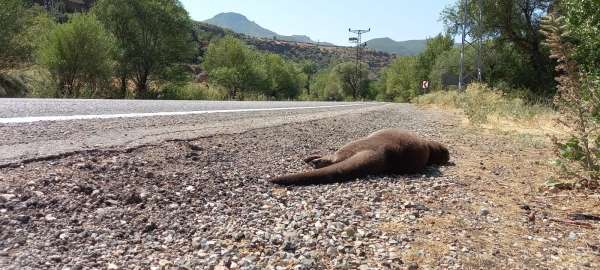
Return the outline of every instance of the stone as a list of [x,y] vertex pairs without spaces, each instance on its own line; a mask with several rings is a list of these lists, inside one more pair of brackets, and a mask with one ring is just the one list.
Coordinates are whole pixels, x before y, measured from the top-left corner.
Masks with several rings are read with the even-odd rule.
[[568,236],[567,239],[572,241],[577,240],[577,235],[576,233],[571,231]]

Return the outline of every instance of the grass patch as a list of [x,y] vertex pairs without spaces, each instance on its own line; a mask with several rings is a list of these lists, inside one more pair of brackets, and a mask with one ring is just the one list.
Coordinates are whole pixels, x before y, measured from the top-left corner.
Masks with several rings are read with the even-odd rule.
[[415,98],[413,102],[419,105],[432,106],[440,107],[446,109],[455,109],[463,112],[470,123],[476,126],[504,131],[516,131],[520,133],[535,134],[543,135],[546,134],[554,134],[561,131],[556,130],[554,119],[557,115],[549,106],[539,103],[530,103],[521,98],[508,96],[500,89],[489,87],[483,84],[474,83],[468,86],[465,92],[455,91],[437,91]]

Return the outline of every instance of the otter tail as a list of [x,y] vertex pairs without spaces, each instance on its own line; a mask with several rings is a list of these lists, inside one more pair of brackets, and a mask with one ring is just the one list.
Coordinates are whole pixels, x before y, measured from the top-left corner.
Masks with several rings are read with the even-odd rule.
[[384,168],[384,160],[373,151],[364,151],[358,153],[347,159],[341,162],[322,168],[311,171],[287,175],[276,177],[270,180],[273,183],[281,185],[305,185],[326,184],[351,180],[355,178],[369,174],[378,172]]

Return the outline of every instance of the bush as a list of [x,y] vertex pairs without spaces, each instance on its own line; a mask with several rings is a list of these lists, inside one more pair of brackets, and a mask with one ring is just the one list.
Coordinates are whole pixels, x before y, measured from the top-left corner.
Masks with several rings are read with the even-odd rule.
[[400,102],[409,102],[419,94],[419,89],[420,85],[417,76],[417,59],[414,57],[398,57],[386,68],[382,72],[382,74],[378,83],[379,90],[378,91],[378,100]]
[[265,83],[260,91],[263,94],[269,97],[277,99],[295,99],[300,93],[307,80],[300,69],[296,67],[293,63],[284,59],[280,56],[275,54],[263,54],[263,64],[262,68],[266,79]]
[[22,78],[18,76],[14,76],[7,74],[0,74],[0,97],[22,97],[26,95],[27,89],[25,84]]
[[47,35],[54,27],[55,23],[45,10],[38,6],[32,8],[26,9],[21,0],[2,0],[0,4],[0,70],[18,67],[28,64],[33,60],[35,52],[47,37]]
[[229,98],[241,98],[245,91],[251,92],[257,90],[265,83],[264,74],[262,74],[259,65],[259,55],[246,46],[242,41],[230,36],[227,36],[223,38],[210,43],[205,57],[203,65],[209,76],[209,81],[219,84],[228,89]]
[[70,21],[57,27],[50,34],[47,44],[39,49],[40,62],[47,67],[59,87],[55,97],[82,97],[82,88],[86,88],[94,95],[99,86],[110,79],[112,66],[113,40],[93,15],[81,14],[73,16]]
[[558,138],[552,138],[555,145],[555,152],[558,158],[557,162],[561,169],[560,173],[563,178],[575,179],[575,184],[581,187],[596,188],[600,186],[600,125],[598,121],[598,113],[600,109],[600,78],[582,72],[578,62],[574,60],[577,53],[576,47],[568,41],[570,33],[566,28],[565,18],[553,13],[542,19],[542,32],[546,37],[546,44],[550,49],[551,53],[550,57],[557,60],[556,70],[559,75],[555,78],[558,83],[558,90],[554,102],[560,112],[559,123],[568,129],[569,133],[568,141]]
[[162,88],[159,95],[161,99],[174,100],[227,100],[227,92],[224,88],[216,86],[212,86],[204,84],[192,83],[179,84],[177,83],[169,83]]

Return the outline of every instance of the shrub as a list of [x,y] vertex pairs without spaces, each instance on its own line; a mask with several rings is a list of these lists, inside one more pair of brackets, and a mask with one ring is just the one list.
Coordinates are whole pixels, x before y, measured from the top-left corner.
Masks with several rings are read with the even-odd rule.
[[89,91],[95,92],[99,85],[110,78],[112,65],[113,41],[111,37],[93,15],[82,14],[76,15],[68,22],[58,26],[51,32],[46,45],[41,47],[39,52],[41,63],[47,67],[55,79],[58,87],[57,97],[78,97],[82,96],[81,89],[85,87],[92,90]]
[[383,70],[380,80],[378,84],[379,90],[379,99],[387,101],[404,102],[408,102],[414,98],[419,94],[419,82],[416,78],[417,74],[417,58],[413,57],[397,57],[387,68]]
[[241,98],[245,91],[257,91],[265,82],[264,75],[260,71],[258,54],[246,46],[242,41],[230,36],[211,42],[208,48],[204,60],[203,66],[209,75],[209,79],[212,83],[216,83],[228,89],[229,98]]
[[212,86],[204,84],[194,83],[167,83],[161,90],[159,95],[161,99],[174,100],[227,100],[227,91],[223,88],[216,86]]
[[597,94],[600,90],[600,84],[598,78],[582,73],[577,62],[572,58],[576,51],[574,46],[567,41],[570,33],[566,29],[564,18],[555,14],[551,14],[542,20],[544,33],[546,37],[546,44],[550,49],[552,58],[557,60],[556,72],[561,75],[555,78],[558,83],[558,91],[554,101],[560,112],[561,116],[559,123],[567,127],[570,132],[568,141],[564,141],[557,138],[553,138],[556,154],[558,158],[557,163],[561,169],[561,176],[567,178],[575,178],[575,182],[578,186],[596,188],[600,183],[600,137],[598,133],[600,126],[598,122],[598,113],[600,109],[600,98]]

